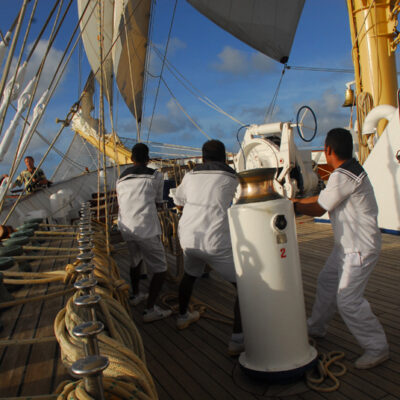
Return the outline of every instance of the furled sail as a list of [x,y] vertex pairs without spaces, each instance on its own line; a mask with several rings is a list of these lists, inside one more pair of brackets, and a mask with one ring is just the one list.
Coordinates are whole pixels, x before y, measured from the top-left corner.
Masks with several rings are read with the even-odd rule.
[[115,78],[120,92],[124,99],[128,107],[139,123],[141,119],[142,112],[144,72],[146,57],[147,43],[150,13],[151,0],[120,0],[115,2],[114,17],[114,35],[113,58]]
[[186,0],[196,9],[222,28],[255,49],[276,60],[283,63],[287,62],[290,52],[300,16],[304,5],[305,0],[217,0]]
[[92,70],[95,74],[97,80],[100,84],[100,44],[99,39],[100,35],[99,12],[99,4],[102,4],[101,10],[102,10],[101,18],[102,22],[103,48],[103,74],[104,72],[103,86],[104,92],[108,101],[112,103],[112,81],[113,75],[112,54],[111,49],[113,42],[113,28],[114,0],[103,0],[101,3],[97,0],[77,0],[79,18],[83,17],[80,22],[80,26],[82,33],[82,39],[87,57]]

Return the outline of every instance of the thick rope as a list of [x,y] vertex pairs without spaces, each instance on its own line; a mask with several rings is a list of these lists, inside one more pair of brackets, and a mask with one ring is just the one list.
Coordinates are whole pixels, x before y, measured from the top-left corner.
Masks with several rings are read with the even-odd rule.
[[[96,316],[105,326],[105,331],[97,336],[100,353],[109,359],[109,367],[102,373],[106,377],[117,378],[130,384],[139,393],[145,393],[143,398],[156,399],[157,394],[153,380],[145,364],[145,358],[143,344],[140,336],[134,323],[121,305],[105,293],[101,293],[102,298],[100,307],[96,307]],[[70,367],[76,360],[84,357],[82,342],[71,335],[74,327],[85,321],[79,314],[83,312],[75,305],[71,297],[66,307],[58,313],[54,325],[56,336],[61,348],[62,361],[66,367]]]
[[[343,376],[347,371],[347,369],[343,363],[339,362],[345,356],[344,352],[336,351],[332,351],[326,354],[320,353],[318,357],[317,367],[312,370],[306,372],[306,384],[313,390],[321,392],[332,392],[338,390],[340,383],[337,377]],[[336,371],[331,370],[336,367]]]
[[[94,291],[102,297],[96,308],[96,319],[102,322],[105,328],[103,332],[97,336],[100,354],[106,356],[109,360],[110,364],[103,373],[104,377],[105,392],[109,394],[109,398],[156,400],[158,396],[154,382],[146,366],[146,362],[143,343],[140,335],[130,315],[130,308],[128,303],[129,293],[129,285],[120,278],[118,266],[112,258],[105,253],[106,238],[104,232],[104,224],[93,222],[92,227],[94,232],[92,241],[94,245],[93,251],[94,257],[92,261],[95,266],[94,274],[98,284]],[[54,324],[55,337],[8,340],[0,341],[0,346],[21,345],[52,342],[56,339],[60,345],[62,361],[66,367],[70,367],[77,360],[85,357],[82,340],[73,336],[72,331],[78,325],[87,321],[86,315],[89,310],[75,305],[74,301],[81,293],[77,291],[68,300],[65,307],[57,314]],[[36,273],[30,272],[4,271],[5,278],[4,283],[20,284],[24,283],[39,284],[61,281],[67,284],[72,284],[78,276],[76,269],[80,262],[76,261],[67,265],[63,271],[52,271]],[[83,399],[92,398],[86,393],[82,381],[65,383],[57,389],[58,399],[72,398]],[[71,287],[66,290],[39,296],[16,299],[10,302],[0,303],[0,309],[22,304],[48,299],[57,296],[65,296],[76,289]]]
[[362,165],[367,158],[370,152],[370,147],[369,149],[368,143],[369,137],[375,135],[362,135],[362,128],[366,117],[369,112],[373,107],[373,100],[372,95],[366,92],[361,92],[357,97],[357,115],[358,131],[359,153],[359,160]]
[[[104,377],[103,381],[104,390],[106,399],[121,400],[125,400],[129,399],[133,400],[137,399],[142,400],[158,399],[157,395],[145,393],[137,388],[135,385],[129,382],[122,381],[106,377]],[[89,400],[93,399],[86,391],[82,380],[75,382],[67,381],[60,384],[54,393],[59,394],[57,398],[59,400],[68,399]]]

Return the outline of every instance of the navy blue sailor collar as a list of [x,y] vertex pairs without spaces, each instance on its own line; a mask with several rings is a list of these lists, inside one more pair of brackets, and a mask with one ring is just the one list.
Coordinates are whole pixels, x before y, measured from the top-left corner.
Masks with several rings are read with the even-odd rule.
[[342,163],[336,170],[336,171],[341,172],[347,175],[351,178],[358,181],[361,180],[367,175],[364,169],[355,158],[351,158]]
[[135,165],[133,166],[128,168],[123,172],[121,174],[119,178],[120,179],[121,179],[129,175],[154,175],[156,171],[156,170],[143,165]]
[[193,172],[214,171],[220,171],[227,172],[231,174],[236,175],[236,171],[234,170],[224,162],[214,161],[208,161],[204,163],[197,165],[193,168]]

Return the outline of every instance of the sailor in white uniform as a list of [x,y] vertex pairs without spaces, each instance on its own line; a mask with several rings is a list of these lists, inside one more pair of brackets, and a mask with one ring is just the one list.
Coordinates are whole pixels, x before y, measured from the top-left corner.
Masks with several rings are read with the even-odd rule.
[[[118,221],[118,226],[123,237],[127,243],[131,258],[131,275],[133,296],[131,303],[137,305],[147,298],[147,303],[143,318],[144,322],[150,322],[167,317],[171,314],[171,310],[163,310],[155,305],[165,279],[167,267],[164,249],[161,240],[161,229],[158,217],[156,203],[161,203],[163,198],[163,175],[156,170],[147,167],[149,159],[149,149],[144,143],[137,143],[132,149],[132,159],[134,166],[127,169],[122,173],[117,182],[116,187],[119,208]],[[145,262],[149,272],[153,273],[148,295],[139,291],[139,287],[141,268],[141,259]]]
[[307,322],[310,336],[325,337],[328,324],[337,309],[349,329],[364,350],[364,354],[355,361],[355,367],[362,369],[371,368],[390,358],[387,340],[382,326],[372,311],[368,302],[363,295],[370,275],[378,259],[381,246],[381,235],[377,223],[378,208],[372,186],[366,173],[360,164],[352,157],[353,145],[351,133],[345,129],[337,128],[328,132],[325,143],[325,153],[327,162],[334,170],[329,179],[326,188],[317,196],[305,199],[296,199],[294,205],[297,213],[313,216],[320,216],[328,210],[334,234],[334,248],[318,278],[316,298],[311,317]]
[[[174,195],[174,201],[178,208],[184,207],[178,230],[181,246],[184,252],[184,265],[185,273],[179,288],[179,306],[180,314],[177,320],[177,327],[182,330],[199,319],[199,312],[188,312],[188,306],[196,278],[201,277],[207,264],[222,277],[235,285],[236,279],[228,221],[227,210],[231,204],[238,185],[238,179],[234,170],[226,164],[225,144],[217,140],[212,140],[205,143],[202,148],[203,162],[184,176]],[[243,337],[238,302],[236,299],[234,313],[235,315],[233,333],[229,346],[230,355],[236,355],[243,351]]]

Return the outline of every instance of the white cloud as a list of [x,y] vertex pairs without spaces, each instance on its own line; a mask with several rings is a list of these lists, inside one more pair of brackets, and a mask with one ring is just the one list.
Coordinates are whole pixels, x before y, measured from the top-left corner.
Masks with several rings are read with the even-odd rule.
[[[153,134],[165,134],[182,132],[190,126],[193,126],[187,118],[182,112],[173,99],[170,99],[166,105],[166,114],[161,114],[156,112],[152,120],[150,136]],[[142,131],[147,133],[151,118],[149,116],[144,119],[142,127],[143,127]]]
[[218,56],[219,61],[213,64],[214,68],[222,72],[228,72],[237,75],[244,75],[247,73],[249,65],[246,53],[240,51],[229,46],[226,46]]
[[[161,68],[162,62],[165,52],[165,48],[166,44],[162,44],[152,43],[149,47],[151,50],[148,65],[148,72],[152,75],[158,75]],[[172,37],[169,42],[167,55],[167,59],[172,58],[178,51],[187,47],[186,43],[180,39],[176,37]],[[151,48],[154,47],[155,49]]]
[[[169,42],[168,47],[167,57],[170,57],[177,53],[179,50],[184,49],[187,47],[186,43],[180,39],[176,37],[172,37]],[[163,52],[164,53],[165,52],[165,48]]]
[[[64,52],[53,47],[52,47],[47,55],[39,83],[38,87],[37,92],[40,95],[47,89],[51,82],[57,69],[63,53]],[[48,45],[48,40],[41,40],[38,44],[35,50],[29,63],[28,68],[27,77],[32,78],[36,74],[41,63],[46,53]],[[32,43],[28,48],[29,52],[33,45]]]
[[276,63],[267,57],[260,53],[253,53],[241,51],[233,48],[229,46],[225,46],[221,53],[218,54],[218,61],[212,64],[213,68],[222,72],[230,73],[236,75],[248,75],[255,72],[269,72],[276,69]]

